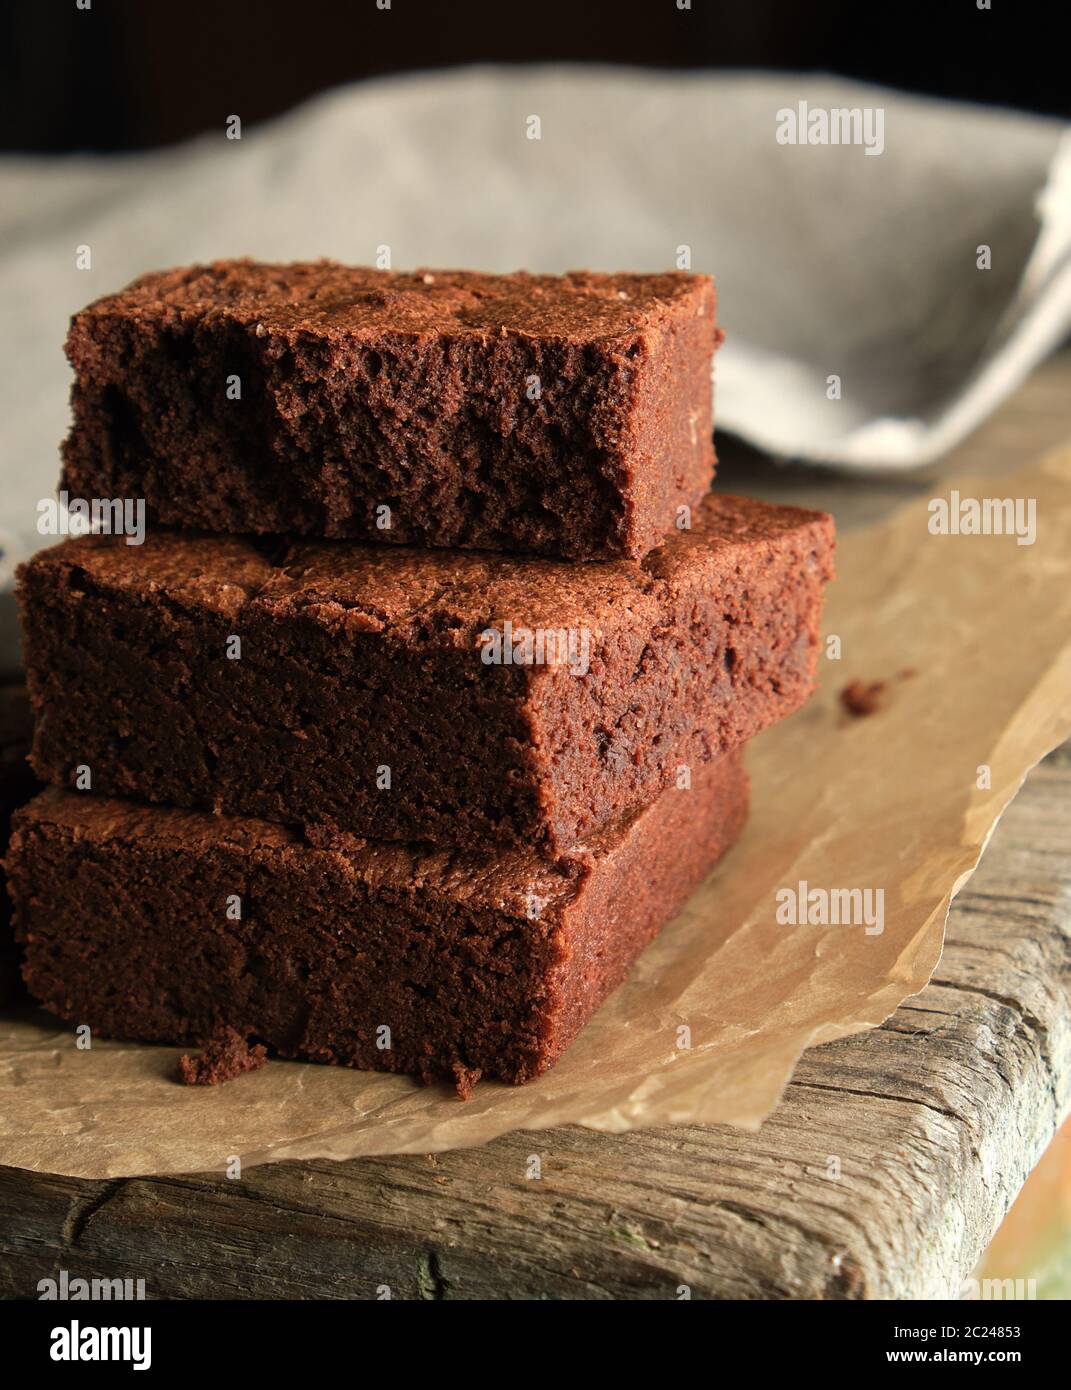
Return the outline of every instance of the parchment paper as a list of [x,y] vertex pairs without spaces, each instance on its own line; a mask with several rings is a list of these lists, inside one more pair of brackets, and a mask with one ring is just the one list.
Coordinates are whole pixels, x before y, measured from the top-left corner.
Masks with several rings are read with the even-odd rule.
[[[101,1043],[77,1052],[72,1035],[38,1016],[0,1022],[0,1163],[87,1177],[220,1169],[235,1155],[246,1165],[276,1159],[424,1152],[479,1144],[505,1132],[574,1123],[609,1132],[676,1122],[722,1122],[755,1127],[775,1105],[802,1048],[875,1026],[927,981],[939,958],[949,899],[969,876],[1001,812],[1033,764],[1071,732],[1071,449],[1005,477],[943,478],[933,493],[1037,499],[1037,542],[1020,547],[1013,536],[931,536],[926,496],[917,497],[890,519],[843,536],[824,627],[841,640],[841,659],[821,661],[821,690],[804,710],[754,741],[748,758],[754,784],[752,821],[740,843],[550,1074],[523,1088],[482,1082],[466,1104],[444,1088],[423,1089],[406,1079],[280,1061],[219,1088],[185,1088],[172,1081],[177,1049]],[[860,926],[778,926],[776,893],[802,881],[825,888],[884,888],[885,930],[868,936]],[[884,708],[854,719],[841,708],[837,693],[849,679],[893,678],[909,668],[915,673],[890,684]],[[691,1050],[677,1048],[680,1025],[691,1029]],[[990,786],[978,787],[981,766],[990,768]]]

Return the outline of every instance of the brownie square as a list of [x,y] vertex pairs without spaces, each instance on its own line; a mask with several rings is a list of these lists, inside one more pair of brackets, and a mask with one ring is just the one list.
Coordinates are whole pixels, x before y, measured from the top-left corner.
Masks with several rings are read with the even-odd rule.
[[711,359],[717,343],[714,287],[709,277],[682,273],[542,276],[432,270],[403,274],[319,262],[284,265],[228,261],[148,275],[74,316],[66,348],[76,374],[63,486],[73,497],[145,499],[151,518],[164,524],[234,533],[285,533],[586,558],[646,554],[709,489],[713,472]]
[[586,564],[332,542],[284,542],[277,551],[242,538],[153,531],[142,547],[106,535],[77,538],[40,553],[20,570],[19,592],[29,684],[37,718],[32,764],[43,779],[66,787],[291,823],[323,845],[352,836],[477,847],[494,843],[531,846],[549,858],[567,853],[708,761],[796,709],[812,689],[823,587],[832,574],[832,522],[824,514],[711,495],[695,513],[693,523],[640,562],[621,560]]
[[248,1040],[282,1055],[453,1080],[463,1095],[481,1074],[520,1084],[551,1066],[657,933],[737,837],[747,814],[747,782],[739,751],[710,761],[687,788],[669,790],[638,814],[595,839],[582,857],[550,865],[528,849],[477,855],[369,841],[343,851],[315,848],[277,824],[159,808],[49,788],[18,814],[7,863],[29,989],[53,1012],[106,1037],[182,1044]]

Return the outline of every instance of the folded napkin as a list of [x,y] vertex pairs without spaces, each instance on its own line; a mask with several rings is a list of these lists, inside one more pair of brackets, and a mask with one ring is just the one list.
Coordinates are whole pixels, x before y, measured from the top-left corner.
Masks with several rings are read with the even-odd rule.
[[[58,443],[66,430],[69,373],[60,349],[71,312],[152,267],[231,256],[375,261],[385,246],[396,269],[430,265],[554,271],[575,267],[647,269],[684,264],[717,275],[727,342],[718,359],[718,423],[775,453],[859,468],[916,465],[939,455],[980,421],[1071,328],[1071,143],[1061,122],[922,99],[833,79],[716,72],[680,75],[574,67],[464,70],[376,81],[331,93],[272,123],[227,139],[227,125],[186,145],[134,156],[0,159],[0,308],[11,345],[0,397],[6,435],[0,537],[6,567],[47,540],[36,532],[36,503],[55,489]],[[89,247],[90,269],[76,268],[79,247]]]

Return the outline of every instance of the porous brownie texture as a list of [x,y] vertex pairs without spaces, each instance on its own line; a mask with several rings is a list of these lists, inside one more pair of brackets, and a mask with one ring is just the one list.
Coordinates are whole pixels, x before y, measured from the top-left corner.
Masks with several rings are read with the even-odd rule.
[[63,485],[73,497],[146,499],[150,517],[165,524],[233,533],[279,533],[536,553],[573,558],[645,554],[675,525],[679,507],[696,505],[713,475],[711,359],[719,338],[710,277],[675,272],[650,274],[493,275],[462,271],[387,272],[322,262],[290,264],[226,261],[148,275],[73,317],[66,350],[76,374]]
[[593,834],[655,797],[668,784],[798,708],[813,687],[823,586],[832,574],[832,523],[826,515],[711,495],[683,530],[641,561],[568,562],[327,542],[283,543],[276,553],[245,538],[151,531],[143,547],[107,535],[76,538],[35,556],[18,576],[25,658],[37,720],[32,762],[44,780],[75,789],[262,818],[300,827],[319,844],[336,844],[347,835],[468,847],[497,843],[533,846],[548,858],[569,853]]
[[[20,681],[0,682],[0,855],[6,849],[12,812],[31,799],[39,787],[27,760],[32,736],[32,714],[26,688]],[[0,875],[0,1005],[16,1001],[22,994],[18,965],[18,956],[11,929],[9,900]]]
[[475,855],[369,841],[344,851],[313,848],[277,824],[157,808],[49,788],[18,814],[7,863],[29,989],[49,1010],[102,1036],[187,1045],[237,1037],[288,1056],[453,1080],[463,1095],[482,1074],[520,1084],[554,1063],[656,934],[736,838],[747,815],[747,783],[740,750],[708,763],[688,789],[670,789],[636,816],[598,838],[583,857],[548,865],[529,850]]

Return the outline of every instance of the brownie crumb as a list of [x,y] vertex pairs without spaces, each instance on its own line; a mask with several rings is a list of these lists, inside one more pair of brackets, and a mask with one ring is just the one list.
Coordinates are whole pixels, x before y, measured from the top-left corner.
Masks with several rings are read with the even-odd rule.
[[482,1074],[481,1069],[465,1067],[461,1062],[455,1062],[452,1067],[456,1092],[460,1100],[465,1101],[469,1099],[474,1088]]
[[253,1045],[233,1028],[227,1027],[210,1042],[199,1056],[182,1055],[178,1063],[178,1078],[184,1085],[212,1085],[224,1083],[244,1073],[260,1068],[267,1061],[267,1049],[261,1044]]
[[868,682],[856,679],[848,683],[840,692],[840,700],[845,709],[853,716],[860,717],[871,715],[880,707],[884,693],[887,689],[887,682],[882,680]]
[[[867,681],[856,679],[848,683],[840,692],[840,700],[845,709],[854,717],[864,717],[872,714],[882,707],[887,692],[893,681],[889,680]],[[894,680],[899,682],[913,677],[916,673],[915,668],[906,668],[898,673]]]
[[459,1060],[452,1061],[446,1069],[429,1058],[422,1058],[417,1066],[417,1074],[420,1081],[424,1086],[436,1085],[452,1077],[456,1094],[460,1100],[467,1101],[483,1073],[481,1068],[468,1067]]

